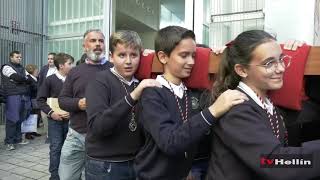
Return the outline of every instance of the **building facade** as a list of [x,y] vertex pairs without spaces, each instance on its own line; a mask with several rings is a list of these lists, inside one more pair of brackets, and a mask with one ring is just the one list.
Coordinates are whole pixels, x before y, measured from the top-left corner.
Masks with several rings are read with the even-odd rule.
[[82,36],[85,31],[92,28],[102,29],[106,36],[109,37],[110,33],[122,29],[126,29],[138,32],[143,42],[145,48],[154,49],[153,43],[156,31],[163,27],[170,25],[179,25],[189,29],[193,29],[196,33],[198,43],[208,44],[210,11],[210,0],[203,0],[199,1],[191,0],[177,0],[173,1],[169,0],[50,0],[48,3],[48,51],[59,52],[63,51],[75,57],[75,59],[79,59],[83,53],[82,46]]

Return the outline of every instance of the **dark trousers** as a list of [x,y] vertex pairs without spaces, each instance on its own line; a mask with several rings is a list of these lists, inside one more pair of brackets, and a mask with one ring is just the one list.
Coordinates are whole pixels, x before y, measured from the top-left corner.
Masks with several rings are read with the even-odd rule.
[[50,180],[59,180],[58,170],[60,162],[61,150],[67,134],[68,130],[68,121],[64,120],[65,121],[56,121],[50,118],[48,118],[48,132],[50,144],[49,148],[50,150],[50,156],[49,171],[51,174]]
[[111,162],[100,160],[94,159],[87,156],[85,168],[85,179],[88,180],[134,180],[136,179],[135,172],[133,166],[133,160],[131,161],[119,162]]
[[13,144],[21,142],[22,138],[21,129],[21,125],[22,121],[26,120],[31,110],[31,103],[30,98],[29,96],[21,95],[14,95],[10,96],[7,96],[6,109],[5,107],[6,115],[6,132],[5,143],[8,144]]
[[194,179],[195,180],[205,180],[206,175],[208,167],[209,159],[207,158],[205,159],[197,160],[193,161],[192,167],[191,169],[191,173]]
[[6,134],[5,143],[8,144],[14,144],[18,143],[22,141],[21,124],[23,122],[14,122],[10,120],[7,119],[6,122],[5,131],[6,129]]

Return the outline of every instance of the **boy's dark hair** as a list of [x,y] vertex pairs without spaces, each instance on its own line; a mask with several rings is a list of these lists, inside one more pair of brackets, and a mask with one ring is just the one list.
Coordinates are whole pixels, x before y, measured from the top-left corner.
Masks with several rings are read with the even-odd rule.
[[55,56],[57,54],[53,52],[50,52],[49,51],[48,56],[51,55]]
[[195,36],[194,32],[185,28],[178,26],[170,26],[163,28],[158,31],[155,40],[155,49],[156,55],[159,51],[163,51],[167,56],[170,56],[171,53],[174,49],[180,42],[180,41],[184,39],[191,38],[194,40],[195,40]]
[[109,45],[109,49],[110,53],[112,53],[114,52],[117,45],[118,44],[123,44],[127,47],[131,47],[131,48],[139,50],[140,53],[142,49],[142,42],[140,37],[137,32],[128,30],[119,30],[119,31],[112,33],[111,37],[110,35]]
[[54,58],[54,64],[59,71],[59,65],[63,65],[70,59],[72,63],[74,62],[74,58],[70,55],[65,53],[59,53],[55,55]]
[[251,30],[243,32],[236,37],[235,40],[231,41],[227,46],[222,55],[222,58],[219,65],[219,69],[216,80],[213,85],[214,90],[212,95],[213,99],[217,98],[219,95],[228,89],[235,89],[241,80],[241,78],[234,70],[235,64],[241,64],[245,66],[251,62],[253,55],[253,51],[260,45],[270,41],[277,41],[273,36],[262,30]]
[[12,57],[15,55],[13,54],[21,54],[20,51],[15,50],[15,51],[10,52],[9,56]]

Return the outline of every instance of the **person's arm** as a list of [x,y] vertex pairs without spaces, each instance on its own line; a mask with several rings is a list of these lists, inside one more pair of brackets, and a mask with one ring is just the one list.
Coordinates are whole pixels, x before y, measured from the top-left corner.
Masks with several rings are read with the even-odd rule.
[[89,84],[86,89],[86,100],[88,105],[87,109],[88,123],[88,127],[94,135],[99,136],[107,136],[113,133],[117,125],[123,121],[128,121],[127,118],[128,114],[130,114],[132,107],[136,102],[132,99],[130,95],[122,98],[113,104],[110,104],[111,92],[111,87],[107,84],[100,81],[96,79],[96,80],[90,83]]
[[137,86],[133,92],[127,95],[120,99],[116,102],[112,104],[109,103],[112,95],[111,91],[115,92],[119,90],[112,89],[112,84],[105,81],[106,77],[98,74],[95,81],[91,82],[86,89],[86,98],[88,106],[86,112],[87,110],[88,122],[88,128],[92,129],[92,133],[98,136],[107,136],[113,133],[113,131],[117,125],[123,121],[128,121],[127,117],[131,112],[132,109],[136,102],[140,97],[142,90],[147,87],[154,86],[161,86],[158,82],[152,79],[145,79]]
[[168,106],[164,101],[167,98],[161,96],[160,89],[154,88],[148,88],[143,91],[141,100],[142,110],[141,115],[142,122],[144,126],[151,135],[161,149],[168,154],[176,154],[184,151],[206,134],[217,119],[225,113],[233,106],[242,103],[246,100],[248,100],[247,96],[236,90],[228,90],[221,94],[212,105],[193,116],[181,125],[177,121],[177,120],[170,116]]
[[[220,138],[227,147],[233,152],[253,171],[260,176],[266,179],[280,180],[303,179],[308,179],[315,176],[316,174],[320,174],[319,168],[320,160],[320,140],[305,143],[300,147],[283,147],[278,139],[274,135],[270,127],[263,122],[266,119],[256,110],[254,110],[252,106],[245,104],[246,105],[237,106],[231,111],[219,120],[219,128],[213,130]],[[278,155],[282,154],[286,155],[291,154],[301,155],[306,154],[313,154],[313,168],[264,168],[260,167],[260,159],[262,154],[267,155],[272,155],[270,154]]]
[[33,82],[30,84],[30,88],[31,92],[37,92],[37,82],[33,80],[33,79],[29,74],[27,77],[30,82]]
[[52,109],[50,107],[47,103],[47,98],[51,97],[50,96],[50,85],[48,81],[48,79],[45,79],[42,86],[39,87],[37,94],[37,102],[40,109],[49,116],[53,113]]
[[30,81],[25,77],[20,75],[11,67],[7,65],[5,65],[2,70],[3,75],[9,78],[18,83],[30,83]]
[[48,99],[51,95],[50,91],[51,91],[52,88],[50,87],[54,86],[49,76],[49,78],[45,79],[42,86],[39,89],[37,96],[37,102],[40,109],[50,117],[51,117],[51,119],[59,121],[63,120],[64,117],[68,118],[69,114],[69,113],[64,114],[66,113],[61,114],[52,110],[52,109],[47,103],[47,97]]
[[73,97],[73,90],[74,82],[73,75],[75,71],[72,69],[67,76],[65,82],[64,81],[63,87],[61,91],[58,99],[60,108],[68,112],[72,112],[83,111],[79,108],[79,104],[78,104],[81,98],[79,98]]
[[143,92],[141,98],[141,110],[140,114],[141,118],[139,120],[143,125],[147,132],[151,134],[157,145],[162,151],[170,155],[174,155],[186,151],[191,145],[195,143],[204,135],[209,131],[212,124],[214,123],[215,119],[211,114],[209,110],[205,109],[198,114],[190,118],[183,124],[176,122],[182,120],[178,119],[178,120],[170,116],[168,106],[165,101],[166,97],[163,97],[162,93],[160,88],[146,88]]

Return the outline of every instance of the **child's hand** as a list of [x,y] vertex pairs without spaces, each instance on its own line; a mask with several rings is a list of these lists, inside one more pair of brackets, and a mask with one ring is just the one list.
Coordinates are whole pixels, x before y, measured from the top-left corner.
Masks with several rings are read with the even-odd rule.
[[210,111],[212,115],[216,118],[218,118],[228,111],[232,107],[235,105],[243,103],[246,100],[248,100],[248,97],[243,93],[237,90],[228,90],[224,92],[223,92],[209,108]]
[[148,56],[150,54],[155,53],[155,51],[151,49],[144,49],[143,52],[143,56]]
[[53,120],[60,121],[62,120],[62,118],[61,114],[57,113],[58,112],[53,112],[50,116]]
[[212,49],[213,53],[217,55],[221,55],[227,46],[223,46],[221,47],[217,47]]
[[68,112],[64,113],[62,113],[61,116],[63,119],[69,119],[70,117],[70,113]]
[[289,50],[295,51],[305,43],[304,41],[294,40],[289,40],[285,42],[284,45],[284,49]]
[[86,108],[86,98],[81,98],[83,99],[80,99],[78,103],[78,107],[82,110],[85,110]]
[[153,79],[145,79],[141,81],[140,84],[136,87],[134,91],[130,93],[130,95],[133,100],[137,100],[139,99],[144,88],[149,87],[162,87],[160,83]]

